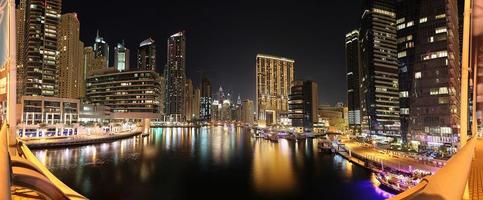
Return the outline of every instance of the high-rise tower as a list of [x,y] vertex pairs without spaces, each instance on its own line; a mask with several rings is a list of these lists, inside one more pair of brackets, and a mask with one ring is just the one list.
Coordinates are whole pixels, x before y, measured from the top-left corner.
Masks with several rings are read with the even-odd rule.
[[458,140],[460,117],[460,76],[461,72],[459,59],[460,55],[458,16],[457,4],[456,0],[407,0],[398,2],[397,24],[398,36],[398,57],[400,65],[400,74],[401,120],[403,137],[420,144],[424,149],[434,147],[449,147],[448,152],[455,150]]
[[81,97],[85,96],[84,67],[84,61],[83,57],[84,45],[79,39],[80,22],[79,21],[76,13],[62,14],[59,32],[59,49],[60,53],[59,66],[59,85],[60,97],[65,98],[73,98],[77,99]]
[[366,0],[364,3],[361,25],[360,35],[361,51],[361,73],[360,78],[361,86],[360,90],[361,94],[361,111],[362,119],[361,123],[363,133],[372,134],[377,134],[383,136],[390,136],[398,138],[400,134],[399,103],[398,66],[397,60],[395,0]]
[[125,71],[130,69],[130,63],[129,56],[130,58],[130,53],[129,49],[126,48],[124,41],[121,42],[123,43],[118,43],[116,47],[115,46],[114,57],[114,67],[119,71]]
[[291,84],[294,79],[294,60],[280,57],[258,54],[256,58],[256,107],[258,122],[262,125],[273,125],[281,123],[281,116],[284,115],[288,116],[288,96],[290,92],[290,88]]
[[165,69],[165,78],[166,82],[165,86],[166,90],[165,95],[165,114],[173,120],[178,121],[185,121],[184,110],[185,86],[186,81],[185,62],[186,57],[185,50],[186,37],[184,32],[179,32],[169,37],[167,44],[167,63]]
[[23,51],[23,68],[19,68],[21,76],[19,78],[22,85],[18,95],[41,96],[59,96],[58,78],[59,62],[58,39],[59,27],[61,15],[61,0],[28,0],[22,2],[24,6],[25,16],[24,30]]
[[347,86],[347,98],[348,112],[348,120],[349,128],[356,134],[360,133],[361,120],[360,103],[360,84],[359,79],[360,55],[359,32],[358,30],[354,30],[346,34],[345,41],[346,70]]
[[93,47],[95,58],[101,58],[105,59],[106,67],[106,68],[109,67],[109,47],[108,43],[104,40],[104,38],[100,36],[99,30],[97,30],[97,32],[95,40]]
[[153,39],[149,38],[140,43],[138,50],[137,65],[138,70],[139,69],[146,70],[154,70],[158,72],[158,73],[162,71],[156,68],[156,49],[155,42]]
[[211,107],[212,101],[211,84],[207,77],[203,77],[201,81],[201,86],[200,109],[200,118],[202,121],[209,122],[211,119]]

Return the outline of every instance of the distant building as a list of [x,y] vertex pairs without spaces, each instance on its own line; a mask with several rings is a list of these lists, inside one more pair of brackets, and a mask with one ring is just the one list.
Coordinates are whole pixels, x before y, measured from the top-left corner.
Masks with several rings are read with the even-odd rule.
[[173,121],[183,121],[186,119],[184,115],[185,113],[185,104],[184,100],[185,96],[186,70],[185,62],[186,58],[185,46],[186,41],[185,32],[179,32],[169,37],[167,46],[168,50],[167,55],[167,64],[165,68],[164,78],[166,82],[165,95],[165,114]]
[[61,98],[71,98],[78,99],[85,96],[84,62],[83,56],[84,44],[79,39],[80,24],[76,13],[69,13],[61,15],[59,34],[59,71],[59,89]]
[[111,111],[110,107],[98,104],[97,105],[93,104],[85,103],[81,103],[80,107],[79,118],[79,122],[81,125],[85,125],[89,123],[102,123],[109,122],[111,118],[112,111]]
[[56,0],[32,1],[21,0],[19,10],[26,12],[20,18],[24,17],[25,23],[21,23],[24,28],[18,31],[24,32],[23,37],[25,38],[21,42],[23,49],[22,53],[23,65],[18,69],[21,77],[18,77],[21,90],[19,92],[18,97],[25,96],[40,96],[59,97],[59,75],[58,77],[59,64],[58,37],[61,14],[62,0]]
[[286,116],[288,112],[288,97],[290,90],[290,86],[294,78],[294,60],[280,57],[258,54],[256,58],[256,108],[258,124],[261,125],[269,125],[282,124],[282,116]]
[[161,74],[162,71],[156,67],[156,49],[155,42],[153,39],[149,38],[140,43],[138,49],[137,64],[137,68],[143,70],[154,70]]
[[343,131],[347,128],[348,124],[346,122],[344,113],[347,111],[347,107],[340,105],[333,106],[329,105],[319,105],[318,108],[318,115],[320,119],[318,121],[324,124],[324,123],[328,122],[328,130],[331,131]]
[[213,100],[211,107],[211,119],[212,123],[215,123],[222,120],[221,115],[222,105],[217,99]]
[[184,91],[185,96],[184,99],[184,114],[185,118],[187,121],[191,121],[193,116],[193,95],[194,95],[193,91],[193,87],[192,80],[190,79],[186,79],[186,81]]
[[209,80],[205,77],[203,77],[201,81],[201,88],[200,107],[200,119],[206,122],[212,121],[211,120],[211,107],[212,101],[211,84]]
[[97,32],[94,44],[93,45],[93,49],[95,58],[101,58],[105,60],[105,66],[106,68],[109,67],[109,46],[107,42],[105,41],[104,41],[103,37],[100,36],[99,31],[98,29]]
[[92,75],[95,71],[107,69],[106,64],[107,66],[107,62],[105,58],[103,57],[97,57],[96,59],[95,53],[93,47],[85,47],[84,50],[84,57],[83,55],[84,63],[84,79],[87,79],[87,76]]
[[102,105],[110,107],[112,111],[111,120],[119,120],[132,119],[137,120],[145,118],[156,119],[161,118],[160,103],[161,105],[160,79],[159,75],[155,72],[151,70],[127,71],[120,72],[113,68],[100,71],[93,75],[88,77],[87,82],[87,94],[90,102],[96,105]]
[[80,105],[80,101],[77,99],[70,99],[53,97],[37,96],[23,96],[17,106],[20,112],[18,116],[20,122],[17,126],[19,137],[47,137],[68,136],[77,135]]
[[313,81],[307,81],[297,80],[292,82],[291,91],[289,97],[289,119],[291,120],[291,124],[299,133],[304,132],[312,132],[314,123],[318,122],[318,114],[317,110],[318,104],[318,88],[317,84]]
[[362,132],[365,134],[378,135],[384,137],[400,138],[399,98],[398,71],[396,31],[396,25],[395,0],[365,0],[363,4],[363,13],[361,21],[360,37],[361,50],[360,87],[361,95],[361,120]]
[[361,132],[361,128],[360,93],[359,69],[360,65],[360,53],[359,32],[358,30],[354,30],[346,34],[345,43],[346,68],[347,88],[347,93],[348,115],[349,113],[348,121],[349,127],[354,134],[358,134]]
[[248,99],[246,101],[245,99],[242,103],[241,121],[246,124],[250,124],[250,125],[254,123],[254,108],[253,101]]
[[193,89],[192,109],[192,119],[199,120],[200,118],[201,99],[201,91],[199,87],[197,87]]
[[121,42],[123,43],[118,43],[114,51],[114,67],[119,71],[125,71],[130,69],[130,61],[129,56],[130,58],[130,53],[129,49],[127,49],[124,43],[124,41]]

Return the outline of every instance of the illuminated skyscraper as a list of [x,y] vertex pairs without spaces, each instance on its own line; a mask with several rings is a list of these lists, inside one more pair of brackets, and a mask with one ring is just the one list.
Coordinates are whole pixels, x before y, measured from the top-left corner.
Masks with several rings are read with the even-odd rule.
[[107,61],[106,61],[104,57],[100,57],[96,58],[95,55],[95,51],[94,53],[93,47],[85,47],[84,50],[84,80],[94,72],[99,70],[106,69],[107,69],[106,64]]
[[242,112],[241,116],[242,120],[240,120],[244,123],[249,124],[253,124],[254,122],[254,117],[253,112],[254,114],[253,101],[248,99],[242,102]]
[[201,87],[200,110],[200,119],[206,122],[209,122],[211,119],[211,112],[212,108],[211,107],[212,101],[211,84],[207,77],[203,77],[201,81]]
[[398,66],[397,60],[395,0],[365,0],[364,4],[360,34],[361,52],[361,73],[360,78],[361,86],[360,90],[361,94],[361,111],[362,119],[361,123],[363,133],[399,138],[400,134],[399,103]]
[[184,32],[179,32],[169,37],[167,44],[167,63],[165,69],[166,90],[165,95],[165,114],[173,120],[178,121],[185,121],[184,111],[185,85],[186,81],[185,62],[186,57],[185,50],[185,46],[186,40]]
[[138,70],[139,69],[146,70],[154,70],[158,72],[161,72],[161,70],[157,69],[156,64],[156,49],[155,42],[153,39],[149,38],[140,43],[138,50],[137,65]]
[[84,61],[83,57],[84,45],[79,39],[79,34],[80,24],[76,13],[62,14],[59,32],[59,48],[60,54],[59,75],[59,85],[60,97],[65,98],[71,98],[78,99],[85,96],[84,67]]
[[355,134],[360,133],[361,120],[360,103],[360,84],[359,79],[360,55],[359,32],[358,30],[354,30],[346,34],[345,42],[346,64],[347,91],[348,98],[347,101],[349,111],[348,112],[349,117],[348,121],[349,127],[353,132]]
[[294,78],[294,60],[280,57],[258,54],[256,58],[256,106],[258,121],[259,125],[272,125],[281,123],[281,115],[288,115],[288,96],[290,92],[290,86]]
[[[114,67],[119,71],[124,71],[129,70],[130,67],[129,62],[130,64],[129,56],[130,58],[130,53],[129,49],[127,49],[124,43],[124,41],[121,42],[123,43],[118,43],[116,47],[115,46],[114,57]],[[147,69],[150,70],[152,69]]]
[[199,87],[195,87],[193,90],[192,108],[192,120],[194,119],[199,120],[200,118],[201,99],[201,90]]
[[22,74],[24,70],[23,69],[25,63],[24,58],[24,53],[25,27],[25,17],[26,11],[25,13],[26,5],[26,0],[21,0],[18,5],[16,11],[16,28],[17,50],[16,54],[17,58],[17,99],[18,103],[20,101],[23,89],[23,76]]
[[433,0],[429,1],[413,0],[398,1],[397,25],[398,33],[398,55],[400,66],[401,121],[403,136],[414,144],[418,144],[425,149],[430,148],[451,147],[448,152],[455,150],[458,139],[460,119],[460,64],[459,60],[460,56],[459,34],[457,0]]
[[193,116],[193,109],[192,111],[193,105],[193,84],[191,79],[186,79],[185,88],[184,107],[184,113],[185,119],[190,122]]
[[109,67],[109,46],[107,42],[103,40],[105,39],[104,38],[100,36],[99,31],[98,29],[97,32],[94,45],[93,46],[93,47],[95,58],[101,58],[105,59],[106,67],[106,68]]
[[23,1],[21,4],[25,5],[24,9],[25,13],[25,23],[23,23],[24,29],[23,52],[23,68],[19,68],[19,72],[22,86],[19,96],[25,95],[30,96],[59,96],[58,78],[59,62],[58,39],[59,27],[61,15],[61,0],[33,0]]

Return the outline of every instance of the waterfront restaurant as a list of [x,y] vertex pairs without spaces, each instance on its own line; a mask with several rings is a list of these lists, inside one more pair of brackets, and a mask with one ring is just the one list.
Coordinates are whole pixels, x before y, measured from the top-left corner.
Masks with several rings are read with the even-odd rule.
[[19,137],[48,137],[71,136],[76,135],[79,127],[78,123],[80,106],[80,100],[76,99],[72,99],[40,96],[22,96],[20,103],[16,105],[21,114],[17,116],[21,118],[16,120],[20,122],[17,127],[17,132]]

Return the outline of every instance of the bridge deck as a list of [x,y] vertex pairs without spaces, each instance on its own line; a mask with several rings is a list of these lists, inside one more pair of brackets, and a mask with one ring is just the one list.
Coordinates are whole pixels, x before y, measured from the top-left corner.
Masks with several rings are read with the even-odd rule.
[[478,138],[475,149],[475,154],[472,163],[470,171],[470,174],[468,182],[468,186],[470,195],[470,199],[483,199],[483,139]]

